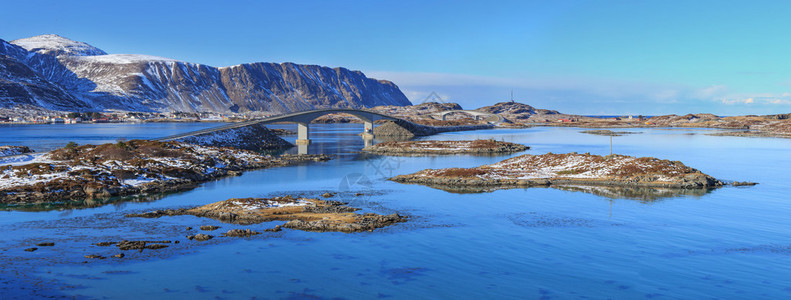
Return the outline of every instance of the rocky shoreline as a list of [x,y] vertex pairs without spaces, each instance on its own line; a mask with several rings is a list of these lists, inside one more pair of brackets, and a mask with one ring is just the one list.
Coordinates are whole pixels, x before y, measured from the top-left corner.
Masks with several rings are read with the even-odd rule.
[[331,158],[326,155],[283,155],[276,157],[245,150],[223,147],[201,146],[175,142],[165,142],[140,140],[111,144],[79,146],[75,144],[37,156],[24,164],[13,164],[0,166],[0,204],[11,205],[73,201],[108,198],[117,196],[140,195],[179,191],[192,188],[201,183],[228,176],[238,175],[247,170],[293,165],[308,162],[325,161]]
[[[343,202],[305,198],[296,198],[292,196],[282,196],[284,197],[231,199],[187,209],[172,209],[125,215],[129,217],[158,218],[165,216],[172,216],[189,215],[213,219],[228,223],[244,225],[256,224],[273,221],[287,221],[282,228],[321,232],[355,232],[370,231],[397,223],[407,221],[406,217],[397,214],[381,215],[373,213],[359,214],[355,213],[359,208],[345,206]],[[226,234],[238,234],[238,232],[230,232]]]
[[594,135],[611,136],[620,136],[630,134],[641,134],[642,132],[619,131],[604,130],[583,130],[585,131],[580,131],[580,133],[590,134]]
[[24,146],[0,146],[0,157],[7,156],[19,155],[24,154],[33,153],[34,151],[28,147]]
[[387,155],[411,155],[434,154],[500,154],[520,152],[530,149],[530,147],[525,145],[507,142],[491,140],[462,140],[460,141],[393,141],[380,143],[372,146],[365,147],[363,151],[376,154]]
[[635,157],[620,155],[602,156],[576,153],[560,154],[549,153],[541,155],[524,155],[508,159],[494,164],[471,168],[428,169],[411,174],[395,176],[389,180],[402,183],[421,184],[448,190],[459,189],[485,188],[489,190],[505,188],[562,185],[595,186],[646,187],[681,189],[708,189],[720,187],[729,184],[703,173],[680,162],[647,157]]

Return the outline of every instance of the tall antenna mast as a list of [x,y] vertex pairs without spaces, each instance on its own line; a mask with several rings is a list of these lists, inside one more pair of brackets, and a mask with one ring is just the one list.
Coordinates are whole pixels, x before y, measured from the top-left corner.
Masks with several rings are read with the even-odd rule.
[[514,102],[513,95],[513,88],[511,91],[511,102],[513,103]]

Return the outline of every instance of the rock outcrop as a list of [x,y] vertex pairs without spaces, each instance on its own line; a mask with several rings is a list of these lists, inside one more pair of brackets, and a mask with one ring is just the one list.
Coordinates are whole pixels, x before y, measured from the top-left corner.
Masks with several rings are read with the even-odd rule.
[[422,184],[431,186],[504,188],[557,185],[654,187],[690,189],[703,189],[720,187],[726,184],[680,162],[647,157],[635,157],[620,155],[602,156],[576,153],[560,154],[549,153],[541,155],[532,155],[528,154],[508,159],[494,164],[471,168],[428,169],[413,174],[396,176],[390,179],[397,182]]
[[[359,209],[343,205],[341,202],[288,196],[283,197],[230,199],[189,209],[183,209],[161,210],[143,213],[125,215],[129,217],[157,218],[165,216],[190,215],[214,219],[224,222],[236,224],[247,225],[273,221],[288,221],[281,227],[301,230],[322,232],[329,231],[345,232],[349,233],[354,232],[369,231],[401,222],[405,222],[407,218],[398,214],[380,215],[372,213],[361,214],[353,213]],[[230,230],[225,236],[249,236],[259,233],[248,230]],[[280,231],[276,227],[273,231]]]
[[386,121],[374,128],[373,132],[375,136],[392,137],[398,137],[409,138],[417,136],[426,136],[444,132],[460,131],[486,129],[494,128],[494,125],[489,124],[454,126],[429,126],[417,124],[402,120],[397,120],[393,121]]
[[209,146],[202,146],[173,142],[163,142],[139,140],[110,144],[76,146],[72,145],[40,155],[25,164],[0,166],[0,203],[11,204],[38,203],[49,203],[145,194],[156,194],[194,188],[197,184],[222,177],[236,175],[241,171],[271,167],[291,165],[311,161],[326,161],[330,157],[325,155],[283,155],[276,157],[239,149]]
[[264,125],[259,124],[252,125],[234,128],[230,128],[223,130],[177,139],[174,141],[185,143],[205,146],[226,147],[256,151],[294,147],[293,145],[278,136]]
[[0,146],[0,157],[5,156],[17,155],[29,153],[33,153],[34,151],[28,147],[24,146]]
[[377,154],[388,155],[409,155],[432,154],[499,154],[519,152],[529,149],[530,147],[520,144],[491,140],[462,140],[460,141],[394,141],[384,142],[363,148],[363,151]]

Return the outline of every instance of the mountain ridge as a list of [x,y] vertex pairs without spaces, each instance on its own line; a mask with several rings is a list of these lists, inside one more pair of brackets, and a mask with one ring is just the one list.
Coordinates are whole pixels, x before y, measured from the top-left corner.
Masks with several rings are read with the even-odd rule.
[[[93,110],[117,110],[163,112],[196,112],[241,113],[267,112],[280,113],[319,108],[363,108],[385,105],[407,106],[412,104],[392,81],[367,78],[363,72],[340,67],[331,68],[315,65],[257,62],[224,67],[216,67],[161,57],[137,54],[109,54],[86,43],[74,41],[55,35],[44,35],[7,42],[0,38],[0,54],[26,65],[50,82],[60,86],[69,93],[68,101],[57,101],[46,97],[44,107],[61,110],[83,111],[88,107]],[[16,92],[0,92],[2,106],[14,105],[16,99],[44,99],[43,94]]]

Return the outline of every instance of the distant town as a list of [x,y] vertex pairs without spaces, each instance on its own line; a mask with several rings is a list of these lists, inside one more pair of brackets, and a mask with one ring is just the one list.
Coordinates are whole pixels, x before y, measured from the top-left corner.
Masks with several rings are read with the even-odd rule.
[[20,116],[7,116],[0,115],[0,123],[13,124],[66,124],[89,123],[128,123],[151,122],[236,122],[254,117],[250,115],[234,114],[221,114],[205,112],[201,113],[176,112],[168,113],[146,112],[87,112],[83,113],[73,112],[68,113],[43,115],[41,114],[35,114]]

